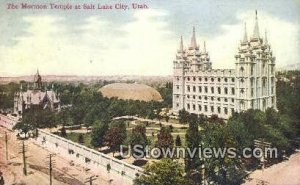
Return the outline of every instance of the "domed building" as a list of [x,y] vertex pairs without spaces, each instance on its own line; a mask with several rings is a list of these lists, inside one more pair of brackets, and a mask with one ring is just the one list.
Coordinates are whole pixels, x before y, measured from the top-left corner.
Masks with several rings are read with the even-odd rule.
[[127,100],[131,100],[150,101],[162,101],[162,98],[159,92],[153,88],[149,86],[143,84],[131,83],[133,84],[125,83],[114,83],[105,86],[99,89],[99,90],[105,98],[106,97],[110,98],[115,97],[119,99]]

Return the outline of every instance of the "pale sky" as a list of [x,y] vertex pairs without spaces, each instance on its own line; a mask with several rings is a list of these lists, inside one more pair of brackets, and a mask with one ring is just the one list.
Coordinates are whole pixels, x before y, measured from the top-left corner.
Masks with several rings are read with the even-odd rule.
[[[300,62],[300,46],[299,42],[300,18],[300,3],[295,0],[251,0],[239,1],[235,0],[227,1],[196,0],[164,1],[138,1],[148,5],[149,10],[135,10],[131,9],[126,11],[114,10],[65,11],[61,10],[7,10],[7,3],[13,0],[5,0],[1,2],[0,17],[0,76],[17,76],[34,74],[37,68],[40,70],[41,74],[76,75],[171,75],[173,62],[176,51],[179,46],[180,36],[183,35],[185,47],[189,45],[193,26],[195,26],[198,45],[202,48],[205,40],[214,68],[234,68],[234,56],[237,51],[238,44],[243,35],[245,21],[247,25],[248,36],[252,35],[255,12],[257,8],[259,21],[260,35],[264,36],[265,30],[267,30],[269,42],[276,58],[276,65],[279,67]],[[86,0],[61,1],[43,0],[38,1],[34,0],[15,0],[16,4],[22,2],[47,4],[51,2],[68,2],[73,5],[86,3]],[[92,0],[90,2],[114,5],[116,1],[108,0],[104,1]],[[130,5],[133,1],[121,1]]]

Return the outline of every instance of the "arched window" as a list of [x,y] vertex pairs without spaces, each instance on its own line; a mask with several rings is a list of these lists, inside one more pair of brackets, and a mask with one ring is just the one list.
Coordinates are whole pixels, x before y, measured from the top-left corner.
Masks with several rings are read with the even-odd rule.
[[222,88],[218,87],[218,94],[221,94],[221,89]]
[[224,113],[227,114],[228,114],[228,110],[225,106],[224,108]]
[[228,88],[226,86],[224,89],[225,94],[228,94]]

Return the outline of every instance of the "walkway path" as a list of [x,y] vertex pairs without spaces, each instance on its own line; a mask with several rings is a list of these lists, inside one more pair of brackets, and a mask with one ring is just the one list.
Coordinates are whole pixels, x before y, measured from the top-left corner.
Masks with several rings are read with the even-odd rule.
[[290,156],[289,160],[271,166],[271,167],[264,169],[264,171],[260,170],[255,171],[250,174],[249,179],[246,183],[243,184],[248,185],[256,185],[258,181],[263,181],[271,185],[299,185],[300,183],[300,151],[298,151],[298,152]]

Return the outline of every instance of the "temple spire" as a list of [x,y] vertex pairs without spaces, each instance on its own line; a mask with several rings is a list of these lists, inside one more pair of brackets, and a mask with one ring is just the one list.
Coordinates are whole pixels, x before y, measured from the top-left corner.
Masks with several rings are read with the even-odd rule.
[[206,53],[207,52],[206,49],[206,42],[204,40],[203,47],[203,52]]
[[248,42],[248,38],[247,31],[246,22],[244,25],[244,36],[242,42],[245,42],[243,43]]
[[193,34],[191,40],[191,47],[193,48],[197,48],[197,45],[195,33],[195,27],[193,27]]
[[259,38],[259,29],[258,22],[257,9],[256,11],[255,24],[253,34],[253,38]]
[[182,52],[183,52],[183,39],[181,35],[181,38],[179,51]]

